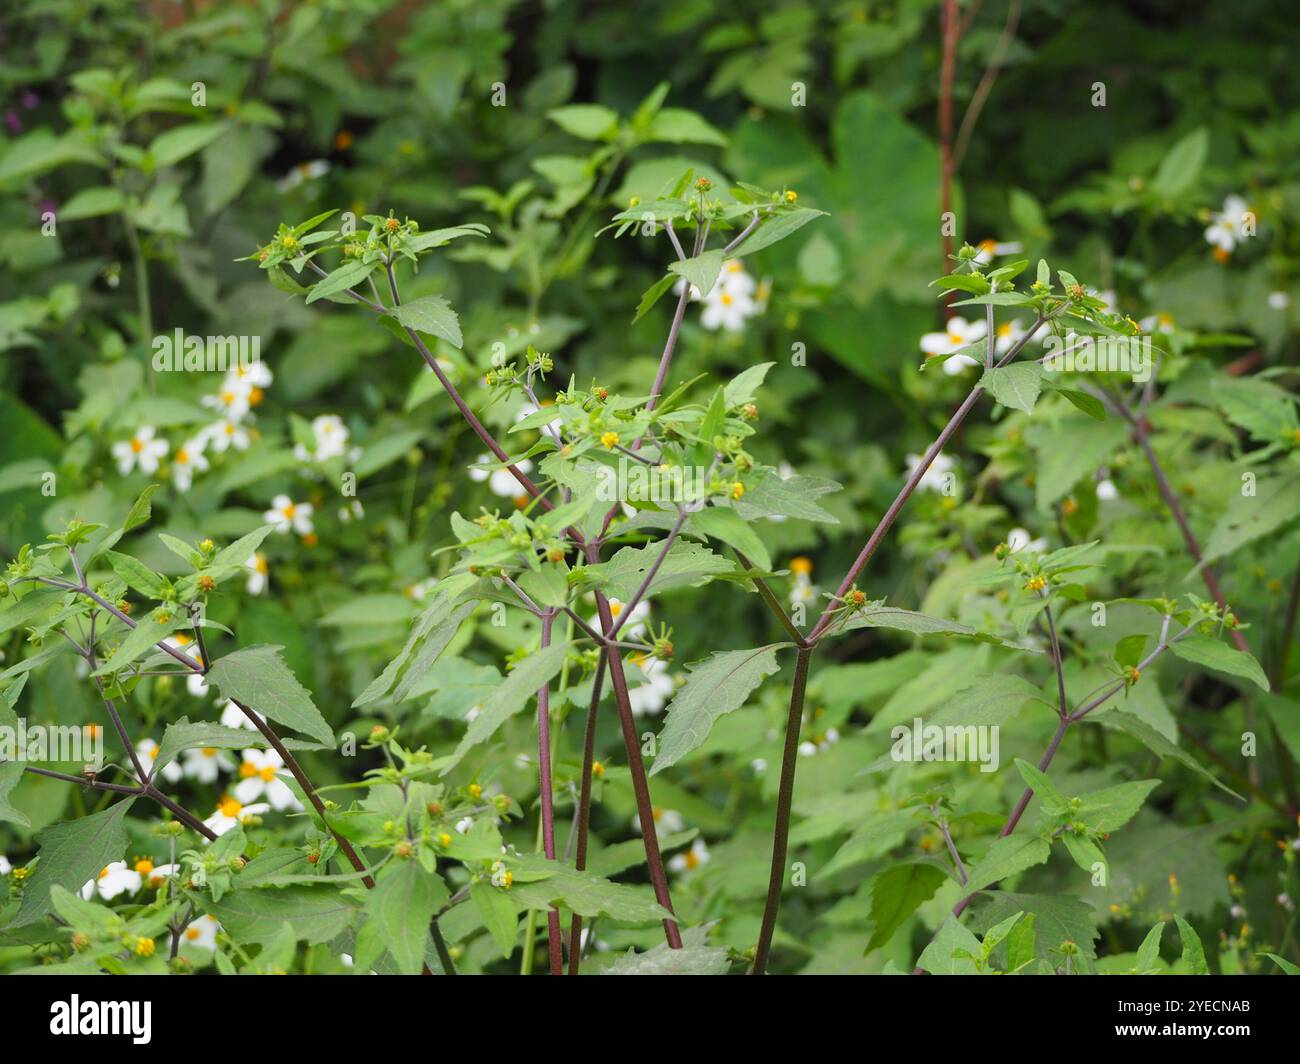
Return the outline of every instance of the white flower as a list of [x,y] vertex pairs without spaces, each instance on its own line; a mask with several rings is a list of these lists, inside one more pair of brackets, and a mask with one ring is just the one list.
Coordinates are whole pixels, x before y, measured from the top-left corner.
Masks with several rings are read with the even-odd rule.
[[995,355],[1005,355],[1026,336],[1028,331],[1019,319],[1012,319],[997,326],[995,330]]
[[709,862],[711,856],[707,847],[702,839],[696,838],[691,847],[686,853],[673,856],[668,863],[669,870],[679,874],[693,871]]
[[249,413],[252,397],[252,390],[227,383],[223,383],[222,389],[216,394],[205,396],[200,399],[201,404],[219,412],[224,420],[238,423]]
[[739,297],[751,297],[755,294],[757,287],[755,280],[744,268],[743,260],[737,259],[732,259],[724,262],[715,287],[721,287],[732,295]]
[[199,438],[210,444],[215,452],[223,453],[233,446],[238,451],[246,450],[250,443],[250,436],[247,430],[237,422],[224,418],[204,428]]
[[[682,815],[675,810],[652,807],[652,814],[656,830],[660,834],[674,834],[683,830],[685,825]],[[632,826],[638,833],[642,833],[639,815],[633,817]]]
[[993,257],[1019,253],[1024,249],[1022,244],[1013,242],[1001,243],[991,239],[986,239],[976,245],[978,252],[973,260],[976,264],[983,265],[990,263]]
[[248,805],[264,797],[275,811],[291,810],[300,812],[302,805],[279,774],[285,763],[276,750],[245,749],[242,754],[243,759],[238,771],[241,779],[234,789],[234,797],[240,802]]
[[118,442],[112,445],[111,452],[117,461],[119,472],[124,475],[128,474],[138,467],[141,473],[150,476],[157,472],[161,460],[169,451],[169,444],[166,440],[155,438],[155,429],[151,426],[145,425],[137,429],[130,440]]
[[[137,743],[135,749],[137,755],[148,771],[152,771],[151,765],[156,759],[160,749],[158,743],[150,738],[144,738]],[[165,765],[161,771],[163,778],[169,782],[176,783],[184,777],[183,769],[173,760]]]
[[767,771],[768,763],[765,758],[754,758],[751,762],[751,768],[756,775],[762,775]]
[[[633,640],[637,639],[644,635],[646,628],[645,622],[650,612],[650,605],[648,601],[643,599],[632,610],[627,619],[619,630],[619,634]],[[611,615],[614,622],[618,623],[626,605],[621,600],[610,597],[608,601]],[[598,615],[591,618],[589,622],[596,631],[602,631]]]
[[12,870],[12,865],[4,855],[0,853],[0,875],[8,875]]
[[246,591],[253,595],[260,595],[266,590],[269,580],[269,572],[265,554],[261,552],[256,552],[245,561],[245,567],[250,570],[246,583]]
[[1276,901],[1280,907],[1287,911],[1294,911],[1295,905],[1288,893],[1284,892],[1277,895]]
[[[506,498],[514,498],[520,496],[523,492],[522,486],[510,471],[504,468],[490,468],[499,465],[494,455],[485,454],[478,457],[468,470],[471,480],[480,483],[487,481],[490,489],[495,496]],[[532,463],[525,458],[514,464],[521,473],[528,474],[532,468]]]
[[422,603],[428,594],[438,583],[438,579],[434,577],[429,577],[404,587],[403,593],[407,597]]
[[134,871],[140,875],[142,883],[152,889],[158,890],[169,879],[176,877],[180,866],[175,864],[167,864],[156,866],[148,859],[140,859],[134,866]]
[[[563,428],[563,419],[558,416],[540,427],[541,431],[555,436],[561,433]],[[538,412],[540,408],[528,402],[523,405],[515,416],[514,421],[517,423]]]
[[[923,475],[918,483],[918,488],[922,490],[943,491],[946,485],[945,476],[953,470],[956,464],[955,459],[940,453],[935,458]],[[908,466],[906,475],[908,479],[912,477],[923,460],[924,456],[913,454],[907,454],[906,459]]]
[[277,189],[282,192],[289,191],[301,185],[306,181],[318,179],[328,173],[331,167],[328,160],[320,159],[315,159],[298,164],[280,179],[277,182]]
[[466,816],[456,823],[455,829],[458,833],[463,835],[468,833],[473,826],[474,822],[472,817]]
[[250,720],[245,712],[231,700],[227,700],[223,703],[220,722],[223,726],[233,728],[242,728],[257,731],[256,725]]
[[961,349],[984,339],[987,333],[987,326],[985,321],[968,322],[960,316],[955,316],[947,320],[945,332],[925,333],[920,340],[920,349],[928,358],[945,357],[944,372],[950,375],[960,373],[967,367],[980,365],[978,361],[965,354],[955,354]]
[[640,671],[645,678],[643,683],[629,690],[629,701],[634,717],[657,714],[662,712],[666,703],[675,690],[677,684],[668,672],[668,664],[660,659],[649,656],[642,656],[637,662]]
[[1288,293],[1280,290],[1276,290],[1269,293],[1267,298],[1268,306],[1272,309],[1278,311],[1284,310],[1289,306],[1291,301]]
[[795,572],[792,578],[789,598],[792,606],[802,603],[806,604],[814,602],[820,593],[819,587],[812,583],[810,576],[803,572]]
[[810,740],[806,740],[800,743],[798,749],[799,754],[805,756],[812,756],[839,741],[840,736],[837,729],[831,727],[824,733],[814,734]]
[[1139,327],[1143,333],[1151,334],[1156,332],[1167,334],[1174,332],[1175,327],[1172,315],[1165,312],[1161,312],[1146,317],[1140,320]]
[[733,332],[743,329],[745,321],[758,312],[758,307],[750,295],[729,289],[718,282],[703,300],[705,305],[700,318],[701,326],[712,331],[720,328]]
[[250,363],[247,367],[239,365],[227,372],[222,387],[250,392],[254,389],[264,389],[270,386],[273,380],[273,374],[269,367],[263,362],[259,360]]
[[190,440],[180,446],[173,457],[172,474],[177,489],[182,492],[190,490],[195,472],[202,472],[209,469],[209,463],[203,453],[205,439],[201,436]]
[[187,749],[182,756],[183,769],[186,778],[209,784],[216,782],[221,771],[231,772],[235,767],[233,760],[224,752],[216,748]]
[[294,452],[296,458],[301,461],[314,460],[320,462],[346,454],[349,431],[340,418],[336,415],[323,415],[313,419],[311,424],[314,440],[314,445],[311,451],[301,444],[295,445]]
[[339,520],[343,523],[347,523],[354,519],[359,520],[364,517],[364,508],[359,499],[353,498],[349,503],[339,508],[338,513]]
[[232,796],[226,795],[219,801],[217,809],[203,823],[218,837],[238,826],[245,823],[251,818],[269,810],[270,806],[266,803],[259,803],[251,805],[244,805]]
[[1032,539],[1030,534],[1026,529],[1017,527],[1012,529],[1007,535],[1006,544],[1012,554],[1025,550],[1035,553],[1043,553],[1047,548],[1047,542],[1045,538]]
[[1250,212],[1247,203],[1241,196],[1229,195],[1224,202],[1222,211],[1215,214],[1211,223],[1204,232],[1205,240],[1214,247],[1214,256],[1221,261],[1226,261],[1240,240],[1245,238],[1245,223]]
[[182,944],[191,948],[205,950],[211,952],[216,950],[216,937],[221,928],[220,923],[208,913],[196,918],[183,932]]
[[306,535],[314,531],[311,519],[314,509],[310,503],[295,503],[285,494],[279,494],[272,499],[271,508],[264,513],[264,520],[275,526],[276,532],[285,533],[291,529],[301,535]]
[[1119,493],[1117,488],[1113,481],[1109,477],[1096,482],[1096,495],[1099,501],[1113,501],[1119,498]]
[[88,900],[97,893],[103,900],[111,900],[124,892],[134,893],[140,889],[142,881],[140,873],[128,867],[125,861],[117,861],[103,868],[96,879],[87,882],[81,889],[81,897]]

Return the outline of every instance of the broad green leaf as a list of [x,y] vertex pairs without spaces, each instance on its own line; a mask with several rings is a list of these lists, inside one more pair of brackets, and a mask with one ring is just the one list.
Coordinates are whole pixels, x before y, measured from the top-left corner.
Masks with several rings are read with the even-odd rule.
[[365,280],[376,267],[376,263],[367,263],[353,260],[333,271],[313,285],[305,301],[308,305],[321,299],[337,295],[356,286]]
[[[733,572],[736,567],[733,561],[714,553],[703,546],[678,540],[672,546],[662,564],[658,568],[646,594],[647,599],[669,590],[705,583],[716,574]],[[584,576],[595,583],[606,595],[624,602],[630,601],[663,551],[663,543],[651,543],[644,547],[623,547],[607,562],[586,567]]]
[[1263,670],[1251,654],[1232,648],[1215,637],[1195,633],[1170,644],[1170,650],[1174,655],[1184,660],[1212,670],[1249,680],[1266,692],[1270,691],[1270,684]]
[[105,662],[90,675],[95,676],[103,676],[117,671],[130,664],[152,649],[157,644],[185,623],[175,614],[166,622],[159,621],[151,614],[142,618],[134,628],[128,631],[124,640]]
[[[530,855],[521,859],[518,866],[521,870],[510,892],[513,903],[532,909],[545,910],[558,906],[562,906],[583,917],[606,916],[615,920],[636,923],[650,923],[669,918],[671,914],[657,904],[649,887],[631,886],[612,882],[589,872],[580,872],[566,863],[547,860],[538,855]],[[545,874],[546,878],[524,881],[525,874]]]
[[1199,127],[1178,140],[1162,159],[1151,182],[1151,192],[1168,200],[1176,200],[1195,184],[1207,155],[1209,143],[1209,133],[1205,127]]
[[466,733],[442,771],[445,776],[464,756],[471,748],[491,738],[505,721],[523,708],[532,697],[558,674],[571,644],[558,643],[540,649],[517,664],[514,669],[483,703],[479,713],[470,724]]
[[1096,956],[1096,939],[1100,936],[1097,924],[1098,910],[1075,896],[1056,894],[1031,894],[989,890],[986,894],[987,902],[982,901],[974,911],[971,926],[977,933],[1019,912],[1033,917],[1036,942],[1035,949],[1038,957],[1059,963],[1061,944],[1067,941],[1074,942],[1084,959],[1093,960]]
[[691,514],[685,527],[688,531],[700,533],[717,539],[736,549],[761,570],[766,571],[771,570],[772,562],[769,552],[753,528],[732,509],[718,506],[708,506]]
[[701,296],[707,296],[714,286],[722,267],[723,257],[721,249],[715,249],[689,259],[675,261],[669,266],[669,270],[697,288]]
[[633,320],[634,324],[644,316],[674,284],[678,279],[673,273],[667,274],[645,291],[638,303]]
[[617,131],[619,120],[618,113],[608,107],[597,104],[575,104],[550,109],[546,115],[566,132],[581,139],[596,141],[607,139]]
[[641,954],[630,949],[604,969],[604,975],[726,975],[731,968],[727,947],[706,945],[709,928],[706,924],[681,931],[682,949],[672,949],[664,942]]
[[917,967],[936,975],[968,975],[977,974],[975,963],[970,957],[979,955],[981,947],[979,938],[955,917],[949,914],[917,961]]
[[1043,701],[1039,688],[1019,676],[1012,674],[996,674],[980,678],[945,701],[942,706],[926,723],[939,726],[1004,725],[1029,700]]
[[1210,974],[1204,950],[1199,937],[1195,931],[1181,915],[1174,914],[1182,945],[1181,959],[1187,967],[1190,974],[1199,975],[1206,975]]
[[352,704],[356,709],[382,699],[391,691],[394,702],[403,700],[430,669],[455,636],[461,625],[472,613],[476,605],[473,600],[453,607],[454,598],[438,594],[434,602],[422,613],[402,650]]
[[944,873],[934,865],[919,863],[903,863],[889,866],[874,877],[871,887],[871,918],[873,932],[867,947],[868,952],[884,945],[922,903],[930,899],[946,879]]
[[737,257],[748,255],[770,246],[788,237],[819,216],[823,216],[827,212],[807,207],[800,207],[762,219],[758,227],[732,252]]
[[1300,967],[1293,963],[1273,953],[1264,953],[1263,955],[1268,957],[1281,968],[1284,973],[1290,975],[1300,975]]
[[762,362],[749,367],[732,377],[724,386],[724,401],[727,408],[732,409],[752,401],[775,362]]
[[271,525],[265,525],[244,535],[219,551],[214,556],[209,567],[215,569],[227,566],[243,567],[254,554],[275,527]]
[[58,209],[58,219],[62,221],[72,221],[93,218],[121,211],[125,205],[125,201],[120,190],[109,185],[95,188],[81,189]]
[[[24,776],[24,765],[17,761],[0,761],[0,823],[7,822],[26,828],[31,826],[29,817],[13,806],[8,800],[8,796]],[[0,716],[1,723],[4,717]],[[9,727],[13,726],[5,722]]]
[[209,670],[208,681],[219,689],[221,695],[247,706],[268,719],[292,728],[332,746],[335,740],[332,730],[312,701],[309,693],[298,681],[281,657],[279,646],[258,645],[235,651],[215,661]]
[[1053,504],[1068,494],[1075,484],[1101,466],[1110,454],[1128,440],[1128,429],[1117,418],[1100,423],[1087,416],[1071,415],[1051,423],[1037,418],[1026,428],[1025,437],[1038,456],[1036,479],[1036,503],[1040,510],[1049,511]]
[[778,671],[777,652],[793,644],[777,643],[749,650],[716,652],[706,661],[687,666],[687,681],[675,695],[669,707],[667,717],[659,736],[659,750],[650,774],[655,775],[698,747],[706,740],[718,718],[739,708],[766,677]]
[[152,599],[162,599],[169,583],[133,557],[110,550],[103,555],[117,575],[133,590]]
[[1196,571],[1293,522],[1300,514],[1300,477],[1264,477],[1259,480],[1254,496],[1233,495],[1230,502],[1206,540],[1201,561],[1196,567]]
[[494,886],[489,882],[479,880],[470,884],[470,895],[484,923],[496,942],[503,957],[508,957],[513,953],[518,937],[518,912],[507,891]]
[[157,167],[169,167],[199,151],[226,133],[231,127],[224,123],[192,123],[174,128],[161,134],[151,142],[148,151]]
[[1025,834],[998,838],[990,847],[978,864],[972,868],[969,879],[964,889],[966,894],[970,894],[1048,860],[1051,848],[1048,840]]
[[1084,719],[1118,728],[1137,739],[1158,756],[1174,758],[1230,795],[1244,802],[1244,798],[1228,787],[1202,766],[1186,751],[1177,746],[1144,720],[1122,710],[1114,709],[1102,713],[1092,714]]
[[888,628],[923,635],[937,634],[960,636],[983,642],[1019,650],[1029,650],[1033,648],[988,633],[982,632],[963,624],[913,611],[873,604],[853,612],[845,623],[836,630],[841,632],[865,628]]
[[135,799],[125,799],[100,812],[51,825],[37,836],[40,860],[26,885],[21,905],[10,926],[16,928],[36,922],[48,914],[52,907],[51,889],[57,886],[77,893],[86,882],[96,879],[104,867],[125,858],[128,839],[124,820]]
[[1081,796],[1082,802],[1076,817],[1093,830],[1103,834],[1115,831],[1122,827],[1138,813],[1149,794],[1160,784],[1160,780],[1153,779],[1129,782],[1091,792]]
[[986,369],[979,384],[999,403],[1010,408],[1031,413],[1041,392],[1043,381],[1043,368],[1038,362],[1013,363],[1005,366]]
[[657,142],[709,144],[724,147],[728,144],[726,135],[692,111],[679,108],[662,108],[650,123],[646,139]]
[[796,474],[784,480],[775,469],[764,469],[747,478],[745,494],[734,504],[735,511],[744,519],[750,521],[763,517],[781,516],[817,522],[838,523],[838,519],[815,502],[819,496],[840,490],[841,485],[828,479]]
[[449,892],[440,877],[425,870],[416,859],[399,859],[389,863],[377,876],[374,889],[367,892],[364,909],[368,918],[376,923],[381,940],[402,974],[415,975],[421,971],[430,934],[430,924],[434,912],[449,900]]
[[458,317],[445,298],[438,296],[426,296],[392,308],[388,315],[407,328],[444,339],[458,349],[463,348],[463,339]]
[[152,516],[151,503],[152,496],[160,489],[161,485],[157,483],[152,483],[145,488],[133,504],[122,526],[123,531],[129,531],[148,522]]
[[184,751],[191,749],[231,749],[264,748],[268,745],[266,739],[258,732],[243,728],[234,728],[208,721],[191,721],[183,715],[179,720],[167,726],[152,762],[152,771],[155,775]]
[[1159,954],[1161,941],[1166,924],[1164,920],[1160,920],[1146,935],[1137,952],[1136,959],[1136,974],[1146,974],[1155,970],[1159,967]]
[[298,939],[310,945],[318,945],[334,938],[350,925],[357,913],[357,905],[336,887],[303,885],[280,888],[234,890],[210,906],[210,911],[235,941],[247,945],[268,943],[281,933],[284,923],[289,923]]

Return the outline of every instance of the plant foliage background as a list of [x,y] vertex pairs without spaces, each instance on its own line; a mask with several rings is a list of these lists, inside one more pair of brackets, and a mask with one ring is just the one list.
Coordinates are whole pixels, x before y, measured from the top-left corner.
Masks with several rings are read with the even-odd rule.
[[[980,338],[985,305],[945,308],[935,276],[966,275],[952,299],[979,298],[994,267],[1048,261],[1048,283],[1101,332],[1140,326],[1165,354],[1136,426],[1086,392],[1130,389],[1118,376],[997,387],[954,434],[853,590],[945,623],[851,621],[813,660],[800,725],[789,846],[769,970],[792,973],[912,971],[1295,971],[1299,703],[1295,623],[1300,536],[1300,427],[1295,400],[1300,258],[1300,135],[1293,13],[1285,3],[872,2],[595,4],[490,0],[158,3],[22,0],[0,19],[0,551],[14,562],[0,610],[0,721],[103,728],[111,784],[132,784],[131,763],[96,686],[109,694],[164,792],[224,834],[211,845],[156,802],[0,766],[0,971],[414,971],[545,971],[549,912],[585,917],[586,971],[746,971],[765,911],[794,653],[748,653],[786,638],[732,553],[742,550],[784,608],[817,618],[909,472],[981,375],[950,356]],[[624,657],[684,951],[668,951],[645,864],[620,716],[606,687],[595,734],[588,872],[549,870],[540,848],[536,688],[550,684],[557,850],[570,855],[597,649],[564,614],[546,652],[539,622],[491,576],[519,543],[540,547],[527,587],[597,624],[592,587],[629,602],[645,567],[564,578],[580,561],[486,450],[400,328],[384,329],[337,284],[306,303],[301,241],[355,216],[358,236],[322,242],[326,273],[399,235],[420,265],[401,274],[411,325],[491,433],[538,478],[554,476],[547,415],[499,375],[512,362],[591,455],[636,439],[675,306],[672,244],[636,226],[677,182],[681,239],[705,200],[730,241],[760,205],[784,236],[680,272],[711,294],[687,304],[657,424],[671,442],[731,434],[713,528],[690,526],[624,637],[661,651]],[[1000,727],[1001,766],[892,763],[890,728],[937,715]],[[152,369],[155,336],[258,336],[264,368],[255,381]],[[297,781],[226,698],[247,702],[278,725],[377,885],[367,889]],[[1124,690],[1067,733],[1044,783],[1033,772],[1060,721],[1044,604],[1054,609],[1071,707],[1118,681]],[[88,565],[86,585],[140,621],[146,640],[98,607],[100,656],[93,671],[59,632],[84,640],[93,602],[23,577],[74,578],[68,542]],[[1216,607],[1141,445],[1148,442],[1230,609]],[[207,684],[150,647],[159,640],[193,660],[185,603],[204,602]],[[613,547],[664,542],[672,509],[627,520]],[[948,194],[961,264],[945,259],[940,159],[961,152]],[[1022,305],[997,305],[1000,356],[1033,321]],[[1146,665],[1168,615],[1191,642]],[[1025,786],[1037,792],[1015,834],[996,841]],[[665,754],[675,712],[704,735]],[[692,678],[722,670],[730,685],[682,700]],[[471,584],[477,607],[450,612]]]

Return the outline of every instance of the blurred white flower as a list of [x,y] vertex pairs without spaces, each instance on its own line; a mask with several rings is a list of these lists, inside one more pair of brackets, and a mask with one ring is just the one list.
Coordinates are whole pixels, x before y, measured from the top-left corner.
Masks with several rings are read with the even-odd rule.
[[216,950],[216,937],[222,926],[215,918],[208,914],[204,914],[195,918],[183,932],[182,944],[188,947],[205,950],[211,952]]
[[0,875],[8,875],[12,870],[12,865],[4,855],[0,853]]
[[219,412],[224,420],[238,423],[249,413],[253,390],[226,383],[219,392],[212,395],[203,396],[200,400],[201,404]]
[[[478,457],[467,470],[472,481],[479,483],[486,481],[493,494],[505,498],[514,498],[522,494],[522,487],[511,472],[504,468],[490,468],[500,465],[494,455],[485,454]],[[525,458],[514,464],[521,473],[528,474],[532,468],[532,463]]]
[[338,513],[339,520],[343,523],[347,523],[353,520],[359,520],[363,518],[365,513],[364,508],[359,499],[353,498],[349,503],[339,508]]
[[267,803],[258,803],[251,805],[244,805],[232,796],[228,795],[221,798],[215,811],[203,822],[213,833],[219,837],[237,826],[247,823],[248,819],[268,811],[270,807]]
[[1291,301],[1288,293],[1280,290],[1276,290],[1269,293],[1267,300],[1268,306],[1272,309],[1278,311],[1284,310],[1289,306]]
[[1246,216],[1250,213],[1246,200],[1235,194],[1226,197],[1221,211],[1214,214],[1211,224],[1206,228],[1204,235],[1207,242],[1212,245],[1214,257],[1220,261],[1227,261],[1239,241],[1244,240]]
[[182,765],[186,778],[205,784],[215,783],[222,771],[229,772],[236,768],[233,759],[223,751],[216,748],[207,747],[187,750],[182,754]]
[[319,179],[329,172],[331,168],[329,161],[322,159],[315,159],[298,164],[277,181],[277,189],[281,192],[289,191],[298,187],[307,181]]
[[219,719],[223,726],[231,728],[241,728],[256,731],[256,726],[240,708],[232,700],[226,700],[222,705],[222,711]]
[[924,334],[920,341],[920,348],[927,358],[944,357],[943,371],[950,375],[958,374],[968,367],[981,364],[976,359],[964,354],[955,354],[962,348],[978,342],[986,337],[987,327],[984,321],[968,322],[960,316],[955,316],[947,320],[945,331]]
[[313,524],[311,518],[315,508],[309,503],[295,503],[285,494],[279,494],[272,499],[271,508],[263,514],[265,522],[274,525],[277,532],[286,533],[291,529],[301,535],[307,535],[313,531]]
[[1096,494],[1099,501],[1113,501],[1119,498],[1119,493],[1117,488],[1113,481],[1109,477],[1096,482]]
[[976,246],[978,252],[973,261],[980,265],[988,265],[994,257],[1019,253],[1023,250],[1023,244],[1014,242],[1001,242],[991,239],[985,239]]
[[266,591],[269,581],[269,571],[265,554],[261,552],[256,552],[245,562],[245,567],[250,570],[246,583],[246,591],[253,595],[260,595]]
[[[935,458],[918,482],[919,490],[944,491],[946,475],[954,469],[956,464],[955,459],[940,453]],[[921,463],[924,456],[913,454],[907,454],[906,459],[908,467],[906,473],[908,480],[912,477]]]
[[1150,334],[1157,332],[1167,334],[1174,332],[1175,327],[1173,316],[1166,312],[1161,312],[1146,317],[1140,320],[1139,327],[1143,333]]
[[679,874],[694,871],[703,865],[708,863],[711,857],[707,846],[702,839],[696,838],[687,852],[672,857],[668,863],[669,870]]
[[323,415],[314,419],[311,423],[315,446],[310,450],[300,443],[295,445],[294,450],[295,457],[300,461],[315,461],[322,462],[346,453],[349,435],[349,431],[338,415]]
[[[681,814],[675,810],[652,807],[652,814],[657,834],[661,835],[678,833],[684,829],[685,823]],[[637,833],[643,833],[638,814],[632,818],[632,826]]]
[[828,729],[823,733],[814,734],[810,740],[806,740],[800,743],[798,749],[799,754],[805,756],[812,756],[827,749],[839,740],[840,736],[837,730],[833,727]]
[[[152,772],[152,763],[156,760],[160,748],[157,742],[150,738],[141,739],[136,745],[135,750],[137,755],[148,771]],[[163,767],[160,773],[165,780],[174,783],[180,781],[183,777],[183,769],[175,761],[171,761]]]
[[1048,544],[1045,538],[1033,539],[1026,529],[1018,527],[1012,529],[1007,536],[1006,543],[1011,553],[1015,553],[1025,550],[1035,553],[1041,553],[1047,549]]
[[118,442],[112,445],[111,451],[118,464],[119,472],[124,475],[131,473],[137,466],[141,473],[150,476],[157,472],[162,458],[168,453],[169,444],[166,440],[155,438],[155,427],[145,425],[137,429],[130,440]]
[[187,492],[192,485],[194,473],[209,470],[209,463],[202,451],[206,440],[200,436],[183,443],[176,451],[172,460],[172,475],[176,488],[182,492]]
[[238,451],[246,450],[250,443],[250,433],[237,422],[224,418],[206,427],[200,434],[199,438],[210,444],[215,452],[224,453],[231,447]]
[[747,319],[759,312],[757,305],[749,295],[731,291],[719,283],[704,298],[704,309],[701,314],[700,322],[703,327],[712,331],[720,329],[733,332],[742,330]]
[[280,775],[284,763],[279,753],[274,750],[245,749],[238,772],[241,779],[233,791],[235,798],[246,805],[264,797],[275,811],[293,810],[298,812],[303,807]]
[[117,861],[103,868],[96,879],[87,882],[80,890],[81,897],[88,900],[96,894],[104,900],[111,900],[123,893],[134,893],[140,889],[142,881],[141,874],[128,867],[125,861]]
[[663,711],[664,707],[676,688],[676,683],[668,671],[668,664],[662,660],[648,655],[636,655],[629,659],[636,663],[644,679],[637,687],[629,689],[629,701],[634,717],[657,714]]

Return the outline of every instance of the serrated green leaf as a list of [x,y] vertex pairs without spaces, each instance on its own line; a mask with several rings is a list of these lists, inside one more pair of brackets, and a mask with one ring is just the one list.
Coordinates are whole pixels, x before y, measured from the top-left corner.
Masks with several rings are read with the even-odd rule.
[[235,651],[215,661],[207,674],[209,683],[217,687],[222,696],[247,706],[268,719],[287,726],[332,746],[335,741],[333,731],[312,701],[309,692],[302,686],[281,657],[281,647],[272,645],[258,645]]

